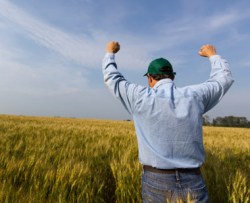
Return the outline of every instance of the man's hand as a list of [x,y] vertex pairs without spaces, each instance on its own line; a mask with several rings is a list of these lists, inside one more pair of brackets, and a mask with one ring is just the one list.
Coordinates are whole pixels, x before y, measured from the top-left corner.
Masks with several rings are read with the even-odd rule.
[[198,55],[205,57],[209,57],[215,55],[216,55],[216,48],[212,45],[203,45],[200,49],[198,53],[200,54]]
[[106,47],[106,51],[109,53],[116,53],[120,50],[120,46],[118,42],[116,42],[112,41],[114,42],[109,42]]

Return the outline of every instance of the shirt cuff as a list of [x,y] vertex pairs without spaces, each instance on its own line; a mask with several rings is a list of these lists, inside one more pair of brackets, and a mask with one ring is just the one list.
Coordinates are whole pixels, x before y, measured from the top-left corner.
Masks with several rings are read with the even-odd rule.
[[212,55],[214,56],[210,56],[209,59],[211,63],[218,59],[221,59],[221,56],[219,55]]
[[115,54],[113,53],[109,53],[107,52],[105,56],[106,57],[111,59],[115,59]]

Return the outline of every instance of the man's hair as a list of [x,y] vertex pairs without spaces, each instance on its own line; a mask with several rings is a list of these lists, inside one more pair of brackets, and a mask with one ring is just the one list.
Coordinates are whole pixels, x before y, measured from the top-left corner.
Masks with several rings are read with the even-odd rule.
[[175,76],[171,74],[172,75],[168,74],[155,74],[151,75],[150,73],[150,75],[153,79],[157,81],[168,78],[172,80],[174,80]]

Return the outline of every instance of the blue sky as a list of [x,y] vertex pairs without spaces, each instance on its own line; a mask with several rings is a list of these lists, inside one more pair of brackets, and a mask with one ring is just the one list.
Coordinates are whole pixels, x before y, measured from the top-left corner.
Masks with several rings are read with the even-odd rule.
[[177,73],[175,84],[180,87],[200,83],[208,79],[210,71],[210,64],[208,59],[198,56],[197,52],[203,44],[214,44],[217,48],[218,54],[229,61],[235,82],[220,104],[208,113],[210,117],[234,115],[235,116],[246,116],[250,121],[250,96],[249,92],[250,60],[249,54],[250,42],[250,0],[235,1],[231,0],[212,1],[198,0],[155,1],[109,0],[45,0],[41,1],[33,0],[0,0],[0,114],[76,117],[110,119],[126,119],[130,118],[119,102],[115,100],[104,85],[101,69],[101,64],[107,42],[112,40],[121,42],[121,50],[116,57],[119,69],[129,81],[142,85],[147,85],[146,78],[142,77],[146,70],[149,62],[155,58],[162,57],[169,59]]

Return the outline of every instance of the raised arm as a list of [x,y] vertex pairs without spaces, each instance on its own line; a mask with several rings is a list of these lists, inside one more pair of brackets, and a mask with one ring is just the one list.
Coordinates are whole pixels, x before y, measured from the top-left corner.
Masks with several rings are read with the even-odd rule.
[[120,50],[120,46],[118,42],[111,42],[107,44],[106,48],[106,52],[107,52],[103,60],[102,67],[104,77],[104,81],[113,95],[120,100],[123,105],[130,114],[132,114],[134,110],[135,96],[135,95],[138,90],[143,88],[139,86],[128,82],[120,72],[118,71],[117,66],[115,59],[115,53],[116,53]]
[[225,59],[222,59],[220,55],[217,55],[215,46],[210,45],[205,45],[200,48],[199,52],[198,52],[200,56],[207,57],[208,57],[211,63],[211,69],[210,78],[205,82],[199,85],[190,86],[198,93],[198,95],[202,96],[202,101],[204,105],[204,113],[208,111],[216,105],[222,98],[231,86],[234,81],[232,77],[231,71],[230,71],[228,63]]

